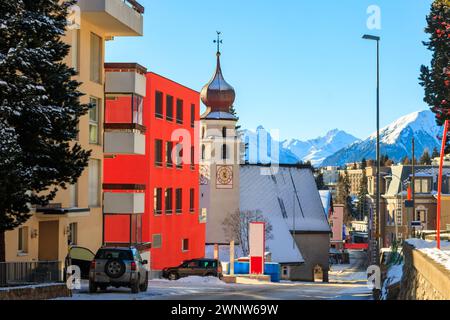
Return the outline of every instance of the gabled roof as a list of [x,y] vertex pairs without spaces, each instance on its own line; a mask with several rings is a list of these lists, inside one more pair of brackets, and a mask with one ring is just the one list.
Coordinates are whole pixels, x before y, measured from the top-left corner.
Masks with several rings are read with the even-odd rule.
[[319,192],[324,210],[324,213],[326,217],[330,210],[331,206],[332,196],[331,191],[327,190],[319,190]]
[[311,169],[291,166],[281,166],[276,168],[277,172],[272,170],[273,174],[264,175],[261,170],[267,170],[268,166],[248,165],[242,165],[240,171],[240,210],[260,210],[265,217],[270,221],[273,227],[273,239],[266,241],[274,261],[284,263],[302,262],[303,258],[299,249],[293,242],[291,232],[293,229],[297,233],[329,233],[330,229],[315,182]]

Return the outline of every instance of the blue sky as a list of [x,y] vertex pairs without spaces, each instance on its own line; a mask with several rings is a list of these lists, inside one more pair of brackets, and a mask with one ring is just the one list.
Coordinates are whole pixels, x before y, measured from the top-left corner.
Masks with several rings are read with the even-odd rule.
[[[146,8],[144,37],[128,38],[117,38],[107,44],[106,59],[112,62],[137,62],[156,72],[197,90],[210,80],[215,66],[215,31],[219,30],[223,32],[222,65],[225,79],[236,88],[237,98],[235,104],[242,126],[251,130],[262,124],[267,129],[280,129],[281,138],[308,139],[323,135],[330,129],[339,128],[363,139],[375,130],[375,43],[360,39],[365,32],[382,36],[381,51],[381,124],[386,125],[405,114],[427,108],[423,100],[423,90],[418,83],[420,64],[429,64],[431,55],[421,43],[428,38],[423,30],[426,24],[425,18],[432,0],[276,0],[228,0],[224,1],[200,0],[139,0]],[[381,30],[367,30],[367,7],[377,4],[381,9]]]

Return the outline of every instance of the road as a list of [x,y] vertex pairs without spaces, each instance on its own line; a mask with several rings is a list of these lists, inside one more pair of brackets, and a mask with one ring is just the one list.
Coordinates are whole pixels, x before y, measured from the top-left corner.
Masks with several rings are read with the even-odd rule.
[[371,292],[366,286],[365,263],[366,253],[355,251],[351,253],[351,264],[333,266],[330,275],[330,283],[283,282],[257,285],[239,284],[226,284],[215,278],[187,278],[176,281],[160,280],[150,280],[148,292],[136,294],[131,294],[128,288],[110,289],[105,293],[88,294],[87,283],[83,283],[82,290],[75,290],[72,299],[77,300],[368,300],[372,299]]

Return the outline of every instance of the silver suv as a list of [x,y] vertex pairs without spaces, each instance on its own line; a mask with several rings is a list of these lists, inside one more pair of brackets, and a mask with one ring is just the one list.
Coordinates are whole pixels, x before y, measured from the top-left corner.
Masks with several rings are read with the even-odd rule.
[[142,259],[138,250],[133,247],[101,247],[98,251],[94,259],[91,263],[89,274],[89,293],[97,293],[97,289],[106,290],[108,286],[121,287],[127,287],[131,288],[132,293],[139,293],[139,291],[147,291],[148,285],[148,272],[144,266],[149,263]]

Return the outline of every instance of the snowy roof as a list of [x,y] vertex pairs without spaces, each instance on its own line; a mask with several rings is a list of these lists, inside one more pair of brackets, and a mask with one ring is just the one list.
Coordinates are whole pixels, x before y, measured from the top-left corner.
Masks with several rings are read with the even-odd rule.
[[327,215],[330,209],[331,205],[331,200],[332,196],[331,191],[327,190],[319,190],[319,192],[324,210],[325,215],[327,218]]
[[295,244],[289,245],[293,242],[291,230],[303,232],[330,232],[330,228],[324,212],[321,200],[311,169],[299,167],[281,165],[275,169],[279,170],[270,175],[263,175],[261,170],[266,170],[270,167],[254,165],[242,165],[240,171],[240,210],[259,210],[272,223],[274,239],[266,241],[274,261],[284,263],[290,263],[303,261],[300,251]]

